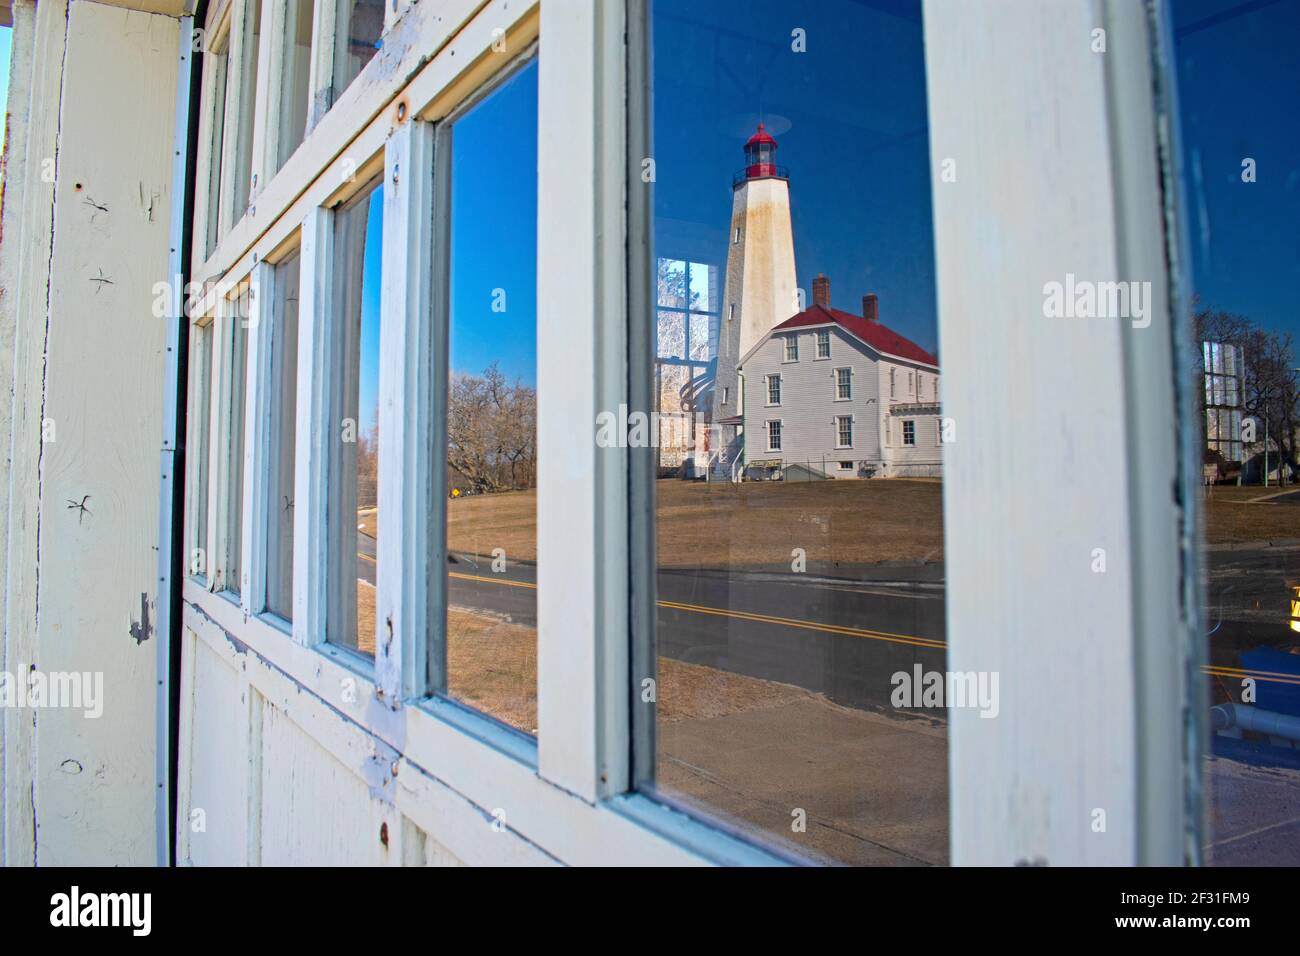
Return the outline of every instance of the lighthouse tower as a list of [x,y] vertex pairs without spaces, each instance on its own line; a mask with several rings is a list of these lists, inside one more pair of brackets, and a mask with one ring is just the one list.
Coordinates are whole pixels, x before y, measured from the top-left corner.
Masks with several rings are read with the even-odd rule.
[[760,122],[757,131],[744,146],[745,168],[733,177],[733,204],[721,314],[714,393],[713,422],[720,427],[714,447],[722,450],[722,459],[715,464],[728,472],[740,450],[739,422],[740,396],[737,379],[737,364],[770,329],[799,312],[791,222],[788,171],[775,163],[777,143]]

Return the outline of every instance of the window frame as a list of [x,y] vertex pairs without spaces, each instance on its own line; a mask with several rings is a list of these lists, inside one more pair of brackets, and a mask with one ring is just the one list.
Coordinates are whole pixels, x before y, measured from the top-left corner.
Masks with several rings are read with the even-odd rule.
[[[850,365],[833,368],[833,384],[835,391],[834,401],[841,402],[851,402],[853,399],[853,369]],[[847,381],[844,383],[839,382],[840,372],[847,372]],[[841,394],[841,383],[847,389],[847,394]]]
[[[848,450],[854,448],[854,415],[839,415],[835,417],[835,450]],[[842,438],[842,425],[847,422],[849,433],[849,439],[848,443],[843,443]]]
[[[266,689],[288,674],[305,712],[362,729],[417,769],[414,796],[397,787],[401,812],[429,821],[453,800],[511,809],[511,827],[564,862],[783,863],[786,857],[634,790],[654,765],[632,723],[647,649],[627,636],[653,627],[654,587],[630,588],[653,566],[653,511],[638,451],[573,441],[572,426],[649,391],[630,355],[654,355],[649,275],[648,196],[639,174],[649,146],[645,3],[449,2],[403,8],[409,47],[388,46],[338,100],[205,259],[196,249],[194,277],[243,282],[298,229],[302,247],[293,638],[190,578],[184,580],[185,623],[204,646],[231,655],[229,636],[267,667],[246,667],[248,681]],[[1038,292],[1008,280],[1031,266],[1048,275],[1062,254],[1107,255],[1121,273],[1154,277],[1157,315],[1170,308],[1163,248],[1165,220],[1151,168],[1158,160],[1145,10],[1110,4],[1103,13],[1113,51],[1099,59],[1076,41],[1093,27],[1091,7],[949,6],[926,0],[924,12],[932,158],[994,150],[1019,160],[972,169],[970,187],[933,193],[942,354],[964,357],[945,374],[946,414],[963,424],[963,440],[945,448],[948,573],[950,668],[978,669],[1008,647],[1021,656],[1010,673],[1061,671],[1061,661],[1019,639],[1043,622],[1068,634],[1068,664],[1092,667],[1099,680],[1071,705],[1095,716],[1106,740],[1127,742],[1107,758],[1088,794],[1063,782],[1064,770],[1096,757],[1086,741],[1038,718],[1061,702],[1049,687],[1016,698],[1014,743],[962,715],[952,725],[953,862],[1179,862],[1197,823],[1184,798],[1195,782],[1182,757],[1188,661],[1195,654],[1193,588],[1178,571],[1181,522],[1195,518],[1194,498],[1179,515],[1159,480],[1179,459],[1167,422],[1187,423],[1168,337],[1117,328],[1013,326],[1010,316],[1033,313]],[[538,243],[539,494],[551,502],[539,514],[539,736],[526,744],[448,701],[418,696],[419,606],[400,575],[386,575],[395,629],[373,664],[321,643],[321,377],[309,371],[329,355],[317,322],[326,288],[331,213],[355,182],[380,169],[399,180],[391,216],[386,189],[380,468],[408,510],[421,500],[404,468],[416,446],[384,431],[386,401],[409,399],[419,382],[417,351],[392,347],[392,339],[431,307],[419,268],[434,185],[413,174],[432,150],[432,127],[501,67],[490,55],[495,30],[505,28],[508,42],[539,45],[539,233],[566,241]],[[1063,612],[1064,570],[1040,593],[1026,595],[1018,584],[1046,566],[1071,567],[1070,538],[1046,541],[1050,562],[1015,543],[1066,489],[1114,488],[1116,469],[1128,514],[1102,524],[1119,557],[1091,617]],[[1002,487],[962,479],[1005,468],[1006,444],[988,438],[1040,423],[1035,411],[991,394],[986,382],[1026,378],[1051,412],[1083,397],[1108,403],[1088,425],[1066,420],[1061,432],[1087,454],[1074,458],[1012,448],[1021,485]],[[1021,110],[983,111],[984,98],[996,91],[1055,116],[1062,102],[1092,104],[1097,136],[1078,139],[1127,175],[1098,183],[1085,159],[1020,127]],[[990,195],[1059,196],[1061,185],[1107,214],[1077,230],[1051,229],[1052,203],[1036,203],[1033,223],[1012,222],[996,259],[979,232],[976,202]],[[1003,804],[1038,808],[1049,795],[1057,818],[1109,805],[1115,836],[1105,841],[1043,830],[1039,814],[991,815],[985,802],[992,787]],[[1067,352],[1078,372],[1047,361],[1026,368],[988,332],[990,322],[1023,335],[1045,355]],[[384,534],[403,514],[394,508],[381,526],[381,568],[429,551],[406,529]],[[1025,85],[1021,65],[1047,45],[1059,67]],[[193,312],[228,321],[214,291]],[[1035,790],[1016,771],[1030,764],[1053,788]],[[975,314],[999,290],[1010,298],[996,316]],[[592,478],[586,494],[571,494],[573,470]],[[338,686],[356,680],[356,700],[339,702]],[[1114,687],[1138,688],[1112,709]],[[1009,559],[990,565],[985,556],[996,545]],[[1106,417],[1121,397],[1132,415]],[[215,499],[207,508],[210,533],[220,516]],[[1132,740],[1150,741],[1139,761]]]

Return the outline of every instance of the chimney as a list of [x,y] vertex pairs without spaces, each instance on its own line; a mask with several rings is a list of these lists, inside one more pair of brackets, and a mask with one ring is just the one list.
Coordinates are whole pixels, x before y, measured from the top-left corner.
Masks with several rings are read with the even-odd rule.
[[820,273],[814,279],[812,284],[813,288],[813,304],[828,307],[830,306],[830,291],[829,280],[824,274]]
[[867,321],[874,322],[878,322],[878,298],[876,294],[872,293],[864,296],[862,301],[863,305],[863,316]]

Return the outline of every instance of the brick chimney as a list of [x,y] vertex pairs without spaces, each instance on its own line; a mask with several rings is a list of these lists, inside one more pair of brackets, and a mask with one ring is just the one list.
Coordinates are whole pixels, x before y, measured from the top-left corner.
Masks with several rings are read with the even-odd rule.
[[863,316],[867,321],[874,322],[878,322],[878,298],[876,294],[872,293],[864,296],[862,301],[863,305]]
[[820,273],[814,279],[812,284],[813,290],[813,304],[829,308],[830,304],[830,289],[829,280],[824,274]]

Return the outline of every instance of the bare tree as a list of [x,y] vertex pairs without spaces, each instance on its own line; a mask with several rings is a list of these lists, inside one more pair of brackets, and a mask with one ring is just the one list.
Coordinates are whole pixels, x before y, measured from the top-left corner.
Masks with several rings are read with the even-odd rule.
[[479,376],[457,373],[450,382],[448,410],[448,466],[465,481],[468,491],[481,494],[534,487],[536,478],[536,391],[516,381],[510,384],[494,362]]
[[[1246,316],[1203,308],[1195,314],[1196,343],[1213,342],[1235,345],[1242,349],[1241,400],[1243,416],[1258,419],[1260,431],[1256,441],[1263,441],[1265,427],[1279,460],[1293,468],[1297,466],[1296,432],[1298,423],[1297,402],[1300,397],[1300,381],[1295,370],[1295,354],[1291,334],[1260,329]],[[1198,377],[1197,393],[1202,412],[1206,404],[1205,391],[1198,378],[1205,372],[1202,355],[1197,354],[1195,372]]]

